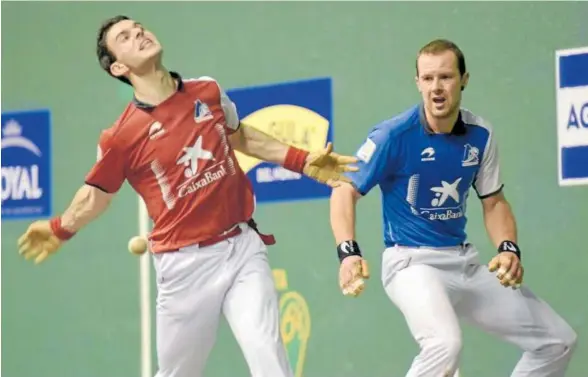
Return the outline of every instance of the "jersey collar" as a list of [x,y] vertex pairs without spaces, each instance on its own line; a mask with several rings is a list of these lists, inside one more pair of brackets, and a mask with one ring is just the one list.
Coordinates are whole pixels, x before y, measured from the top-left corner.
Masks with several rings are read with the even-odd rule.
[[[156,107],[152,105],[138,100],[134,95],[132,101],[136,107],[144,110],[149,111],[153,110]],[[182,91],[184,90],[184,86],[183,81],[181,75],[176,72],[172,71],[170,71],[170,75],[178,82],[177,91]]]
[[[449,134],[452,135],[463,135],[466,133],[467,129],[462,119],[461,111],[460,111],[456,122],[452,130]],[[419,106],[419,120],[424,129],[427,134],[435,134],[428,123],[426,119],[424,109],[424,105],[421,103]]]

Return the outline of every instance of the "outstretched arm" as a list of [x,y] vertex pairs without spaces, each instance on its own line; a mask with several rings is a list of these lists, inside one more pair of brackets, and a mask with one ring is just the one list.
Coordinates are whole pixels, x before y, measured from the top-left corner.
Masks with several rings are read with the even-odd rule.
[[76,193],[69,207],[64,212],[60,219],[61,227],[66,231],[72,233],[76,233],[85,226],[98,217],[107,209],[114,195],[103,191],[95,187],[85,184]]
[[228,136],[229,142],[233,149],[246,155],[265,161],[279,165],[293,172],[304,174],[320,183],[326,184],[335,187],[342,181],[347,181],[341,173],[348,171],[353,171],[357,169],[347,165],[358,161],[354,157],[342,156],[332,152],[332,144],[328,143],[323,150],[310,152],[287,144],[251,126],[241,122],[236,106],[217,82],[220,93],[220,100],[225,118],[226,128],[230,131]]
[[[243,154],[280,165],[284,165],[287,157],[290,146],[259,130],[251,126],[241,123],[237,131],[231,134],[229,138],[232,147]],[[303,151],[305,161],[308,152]]]
[[18,243],[19,253],[27,259],[35,258],[35,263],[41,263],[49,256],[58,250],[64,241],[66,241],[73,237],[76,233],[106,210],[114,194],[109,194],[99,189],[89,185],[84,185],[77,192],[67,210],[60,216],[53,217],[50,221],[44,220],[36,221],[31,224],[23,235],[19,238]]
[[33,222],[18,240],[19,253],[27,259],[35,258],[35,263],[41,263],[49,256],[57,251],[64,242],[72,238],[76,233],[95,219],[107,209],[114,195],[118,191],[125,179],[124,156],[113,141],[110,133],[105,132],[101,135],[96,162],[86,177],[86,184],[79,188],[69,206],[61,216],[55,216],[50,221],[42,220]]
[[239,128],[229,136],[229,141],[234,149],[249,156],[280,165],[289,170],[303,174],[321,183],[336,187],[343,181],[349,180],[341,174],[345,172],[356,171],[356,167],[347,165],[357,162],[356,158],[348,156],[342,156],[332,152],[332,144],[330,143],[322,150],[310,152],[285,144],[269,135],[250,126],[241,124]]

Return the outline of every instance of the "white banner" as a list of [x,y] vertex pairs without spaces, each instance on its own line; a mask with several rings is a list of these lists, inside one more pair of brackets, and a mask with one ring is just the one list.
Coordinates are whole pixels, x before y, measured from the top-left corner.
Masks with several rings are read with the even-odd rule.
[[579,185],[588,185],[588,47],[583,47],[556,51],[556,84],[557,116],[558,160],[558,181],[560,186]]

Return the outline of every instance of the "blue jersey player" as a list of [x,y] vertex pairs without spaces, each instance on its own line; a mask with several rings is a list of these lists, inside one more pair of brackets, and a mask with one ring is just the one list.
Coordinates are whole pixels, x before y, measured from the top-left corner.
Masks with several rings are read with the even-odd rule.
[[[423,102],[373,127],[357,154],[359,171],[348,174],[352,181],[334,189],[331,198],[331,223],[340,260],[340,282],[343,293],[356,296],[364,289],[364,281],[369,275],[355,236],[355,206],[358,199],[378,185],[381,191],[385,250],[382,259],[382,283],[389,298],[402,313],[413,336],[420,346],[420,354],[415,357],[407,377],[431,377],[452,376],[458,368],[461,346],[460,320],[468,321],[485,331],[519,347],[523,353],[511,376],[522,377],[555,377],[564,375],[576,342],[576,333],[547,303],[532,294],[526,286],[521,286],[523,274],[515,220],[503,192],[495,137],[492,128],[486,121],[460,106],[461,96],[469,78],[462,53],[456,45],[446,40],[434,40],[418,53],[416,82]],[[466,203],[471,186],[482,202],[485,225],[489,236],[498,251],[487,267],[482,264],[476,247],[466,241]]]

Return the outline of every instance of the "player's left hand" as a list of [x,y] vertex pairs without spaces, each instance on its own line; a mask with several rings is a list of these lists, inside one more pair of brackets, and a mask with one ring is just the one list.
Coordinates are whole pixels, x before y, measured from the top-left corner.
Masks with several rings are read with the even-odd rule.
[[332,143],[329,142],[324,149],[310,153],[307,158],[303,173],[309,177],[314,179],[317,181],[330,186],[335,187],[339,186],[341,182],[349,182],[351,180],[341,174],[345,172],[358,171],[357,167],[348,165],[356,162],[359,160],[355,157],[340,155],[332,151]]
[[34,263],[38,264],[44,261],[49,256],[57,251],[62,246],[62,241],[56,237],[51,228],[49,220],[34,221],[28,228],[26,232],[19,238],[17,243],[19,250],[19,254],[23,256],[27,260],[35,258]]
[[488,266],[490,272],[494,272],[497,271],[496,275],[502,285],[506,287],[518,288],[522,284],[524,272],[523,267],[517,255],[512,252],[499,252],[490,262]]

